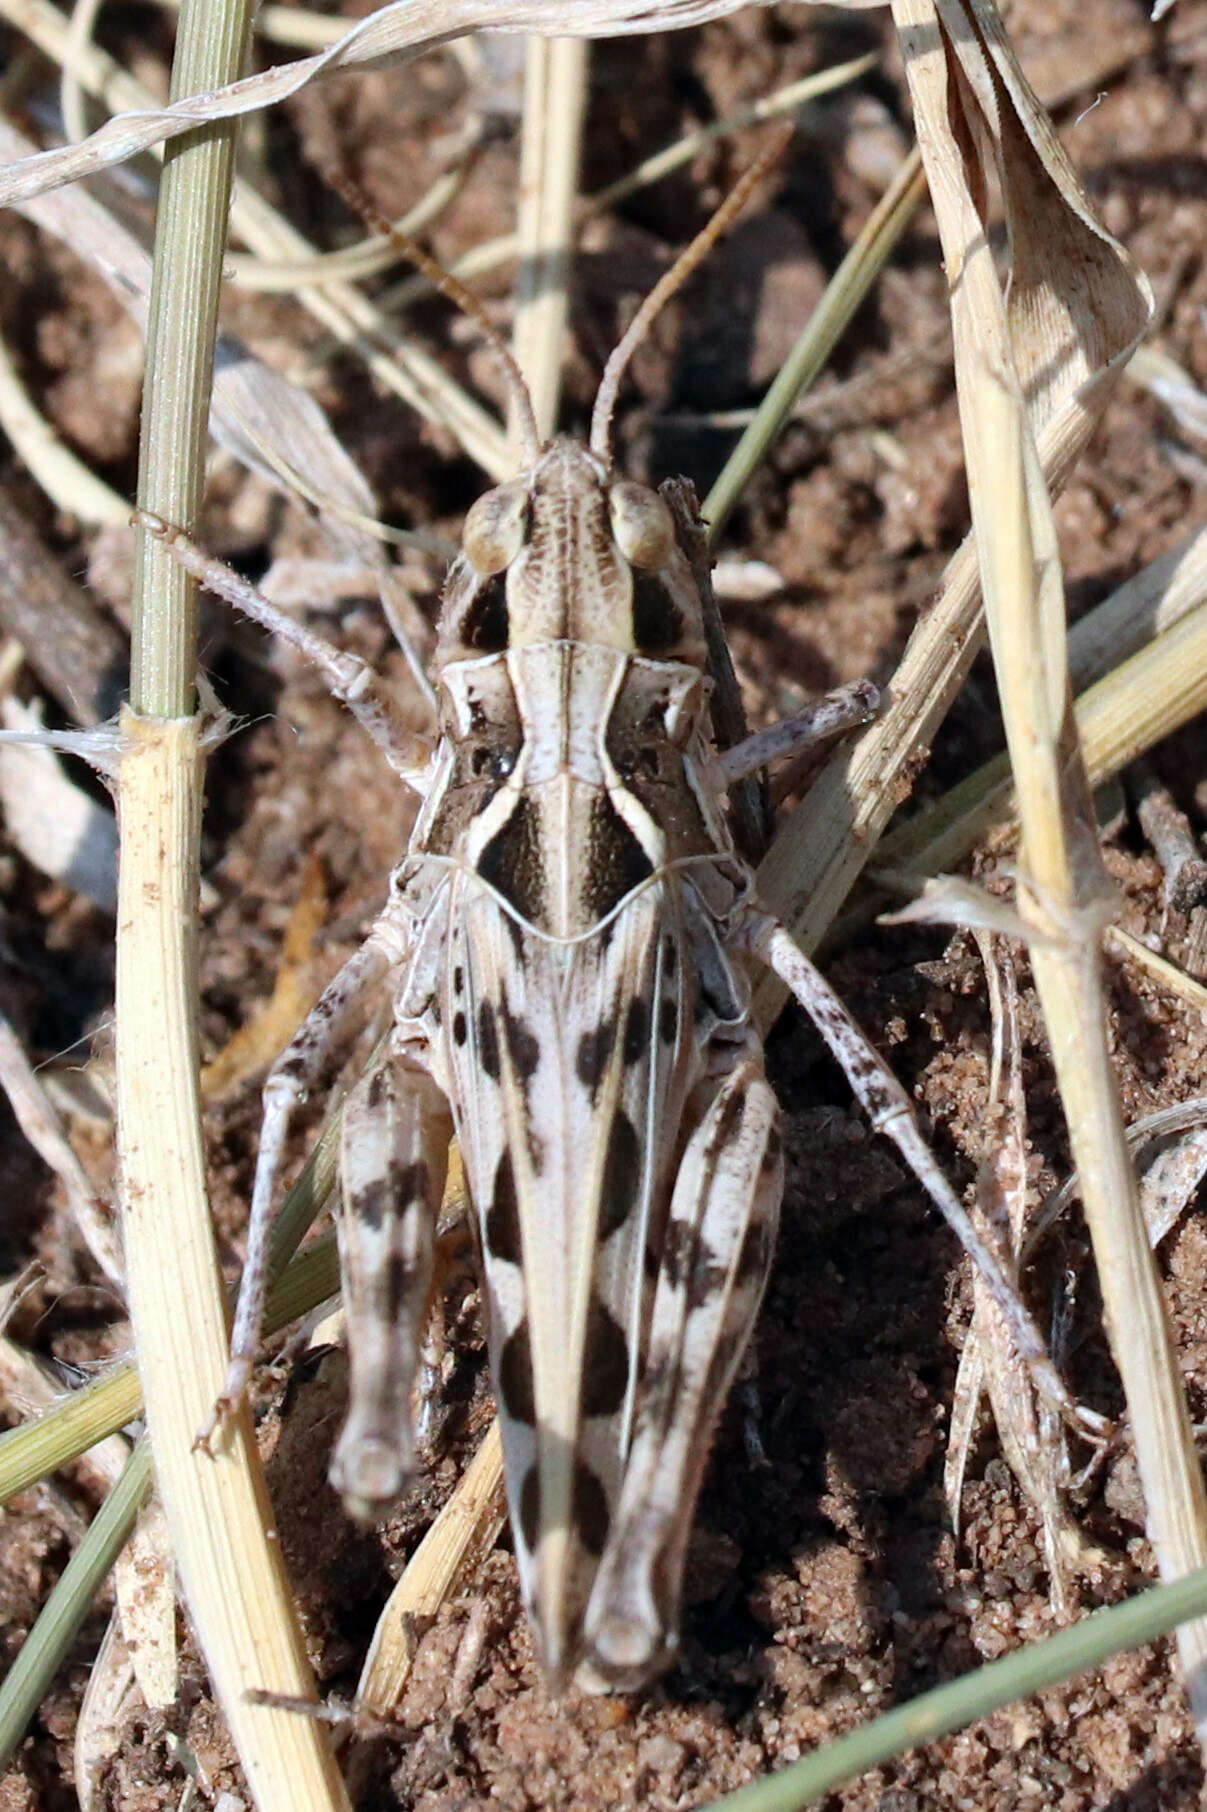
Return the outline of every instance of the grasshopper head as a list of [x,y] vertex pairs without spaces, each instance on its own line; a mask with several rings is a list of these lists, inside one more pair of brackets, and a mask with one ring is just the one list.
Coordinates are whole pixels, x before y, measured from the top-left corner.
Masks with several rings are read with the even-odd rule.
[[549,444],[526,475],[483,494],[467,514],[462,550],[449,573],[443,604],[439,664],[553,642],[574,641],[657,659],[704,666],[705,650],[699,597],[668,506],[655,490],[615,475],[597,455],[573,440],[559,437]]

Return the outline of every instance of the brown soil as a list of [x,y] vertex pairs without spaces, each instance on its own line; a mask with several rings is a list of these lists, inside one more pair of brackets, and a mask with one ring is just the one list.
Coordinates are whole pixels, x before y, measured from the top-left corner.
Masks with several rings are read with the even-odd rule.
[[[783,1763],[918,1692],[1054,1629],[1038,1531],[987,1429],[970,1469],[960,1540],[951,1535],[941,1489],[945,1434],[970,1295],[957,1252],[888,1148],[870,1136],[810,1029],[790,1013],[770,1041],[792,1157],[780,1252],[757,1343],[757,1375],[722,1425],[692,1547],[681,1665],[640,1698],[550,1701],[537,1679],[505,1541],[423,1639],[394,1734],[354,1743],[348,1761],[358,1807],[374,1809],[692,1807]],[[908,140],[897,58],[879,15],[782,7],[746,11],[722,27],[596,51],[583,188],[593,190],[687,127],[868,45],[887,44],[887,70],[820,110],[797,139],[767,200],[661,321],[625,389],[617,443],[637,475],[686,471],[705,489],[732,442],[707,416],[748,403],[775,368]],[[732,526],[727,550],[774,563],[786,587],[772,602],[730,607],[731,638],[752,708],[762,716],[847,677],[885,678],[967,523],[934,223],[923,212],[839,350],[819,407],[787,432]],[[227,705],[250,723],[211,763],[204,857],[203,1033],[210,1056],[270,993],[308,854],[320,856],[331,902],[314,969],[323,980],[354,947],[406,839],[406,800],[314,678],[215,611],[206,618],[209,663]],[[1132,0],[1017,0],[1012,27],[1101,215],[1148,269],[1165,313],[1160,342],[1199,384],[1207,383],[1207,0],[1183,0],[1158,28]],[[1181,1808],[1199,1804],[1203,1772],[1165,1644],[908,1757],[832,1797],[845,1808]],[[473,1304],[458,1302],[441,1448],[422,1486],[380,1534],[354,1532],[324,1478],[341,1386],[333,1361],[291,1363],[265,1382],[271,1486],[324,1693],[348,1696],[389,1585],[453,1485],[489,1411]],[[832,959],[831,976],[932,1118],[943,1163],[965,1185],[981,1152],[990,1017],[975,947],[939,933],[871,930]],[[98,282],[11,215],[0,222],[0,324],[39,403],[76,447],[127,491],[134,472],[137,395],[121,323]],[[430,78],[381,74],[312,91],[268,127],[264,152],[278,202],[323,243],[342,216],[320,173],[337,154],[384,208],[399,212],[423,192],[439,166],[432,138],[460,122],[467,100],[454,64],[435,59]],[[1071,608],[1078,615],[1207,516],[1202,454],[1150,397],[1124,384],[1057,509]],[[111,994],[110,924],[3,851],[2,1004],[39,1058],[64,1049],[103,1019]],[[589,229],[575,276],[575,328],[564,420],[580,428],[617,321],[750,157],[743,137]],[[51,1186],[10,1125],[4,1137],[5,1273],[36,1257],[46,1269],[12,1324],[16,1339],[62,1361],[95,1363],[129,1340]],[[479,481],[470,467],[339,359],[326,364],[318,393],[392,521],[426,523],[451,536]],[[190,1745],[213,1793],[245,1791],[187,1631],[182,1688],[171,1717],[131,1711],[98,1804],[133,1812],[177,1806],[183,1783],[168,1736]],[[1194,1014],[1124,965],[1110,976],[1114,1034],[1128,1118],[1200,1092],[1205,1033]],[[6,1656],[16,1652],[96,1500],[72,1473],[19,1499],[0,1519],[0,1596]],[[105,1618],[97,1609],[0,1787],[0,1812],[74,1806],[72,1736],[80,1696]],[[255,571],[315,537],[256,481],[222,476],[203,527],[206,544]],[[1119,1563],[1081,1591],[1087,1609],[1153,1577],[1127,1453],[1111,1460],[1078,1516]],[[1161,1255],[1194,1418],[1207,1415],[1207,1236],[1188,1213]],[[234,1266],[259,1121],[254,1080],[212,1111],[208,1127],[217,1222]],[[507,226],[514,201],[514,132],[506,122],[433,237],[445,259]],[[1125,817],[1108,850],[1128,926],[1192,963],[1188,923],[1163,910],[1157,861]],[[86,543],[10,468],[2,476],[63,560],[121,617],[129,578],[119,536]],[[990,669],[980,663],[944,729],[919,791],[932,794],[1001,744]],[[1033,995],[1023,986],[1026,1075],[1037,1188],[1064,1177],[1068,1153]],[[1083,1272],[1075,1379],[1090,1401],[1117,1410],[1079,1225],[1067,1226],[1058,1260]],[[316,336],[295,305],[241,299],[227,321],[270,359],[294,359]],[[1155,758],[1197,829],[1204,826],[1203,733],[1193,725]],[[372,604],[312,619],[408,683]],[[494,372],[440,308],[421,311],[420,328],[453,366],[493,389]],[[483,285],[504,307],[507,277]]]

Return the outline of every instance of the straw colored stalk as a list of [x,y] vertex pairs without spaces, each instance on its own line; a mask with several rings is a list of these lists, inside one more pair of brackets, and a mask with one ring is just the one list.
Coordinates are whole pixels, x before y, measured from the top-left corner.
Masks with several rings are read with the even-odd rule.
[[228,1356],[225,1305],[209,1219],[200,1128],[195,1000],[196,883],[199,827],[200,760],[196,719],[158,720],[127,715],[121,777],[122,855],[118,919],[117,1044],[121,1168],[129,1294],[156,1470],[185,1597],[215,1687],[260,1812],[347,1807],[323,1729],[315,1720],[251,1701],[253,1689],[312,1697],[313,1685],[293,1611],[247,1411],[240,1415],[225,1449],[213,1458],[193,1446],[222,1388]]
[[[348,1805],[324,1734],[316,1722],[251,1702],[252,1688],[314,1695],[301,1635],[294,1617],[247,1411],[239,1417],[224,1451],[214,1459],[193,1445],[222,1387],[227,1361],[225,1304],[208,1210],[200,1118],[197,1000],[197,913],[202,750],[200,721],[192,713],[196,655],[196,588],[160,542],[142,535],[136,552],[130,707],[124,714],[118,802],[122,834],[117,927],[116,1046],[118,1138],[128,1292],[156,1473],[187,1606],[259,1812],[305,1806],[315,1812],[341,1812]],[[166,156],[156,226],[138,491],[140,505],[184,526],[193,523],[202,490],[219,292],[233,168],[233,131],[201,131]],[[245,56],[251,8],[238,0],[219,5],[194,0],[182,11],[173,75],[175,93],[201,90],[238,74]]]
[[[1064,597],[1051,509],[1014,356],[1015,339],[1028,325],[1009,318],[976,197],[985,193],[987,120],[1001,97],[991,62],[1002,32],[988,0],[979,0],[973,31],[963,13],[949,17],[949,0],[895,0],[894,7],[949,278],[959,402],[983,593],[1017,793],[1022,839],[1018,911],[1031,930],[1031,954],[1098,1267],[1108,1328],[1125,1389],[1148,1513],[1148,1527],[1161,1575],[1171,1580],[1207,1562],[1207,1500],[1141,1209],[1111,1065],[1101,981],[1101,929],[1107,889],[1098,849],[1089,785],[1075,727],[1066,655]],[[1179,1645],[1200,1736],[1207,1735],[1207,1620],[1182,1626]],[[1045,250],[1054,266],[1066,249],[1055,240]]]
[[379,1619],[358,1685],[357,1701],[368,1710],[387,1717],[397,1708],[417,1651],[419,1636],[442,1606],[473,1559],[490,1551],[503,1525],[503,1457],[498,1419],[493,1420],[454,1492],[428,1530],[393,1591]]
[[[555,430],[559,404],[568,304],[568,279],[589,64],[586,40],[533,36],[527,44],[517,235],[520,262],[515,281],[516,313],[512,350],[527,381],[540,437],[546,440]],[[513,414],[509,426],[513,450],[519,447],[519,430]]]
[[[1075,708],[1082,753],[1092,787],[1096,787],[1207,708],[1207,608],[1198,607],[1079,696]],[[932,874],[961,860],[994,830],[1017,821],[1017,793],[1008,752],[985,763],[936,802],[883,839],[876,859],[887,868]]]

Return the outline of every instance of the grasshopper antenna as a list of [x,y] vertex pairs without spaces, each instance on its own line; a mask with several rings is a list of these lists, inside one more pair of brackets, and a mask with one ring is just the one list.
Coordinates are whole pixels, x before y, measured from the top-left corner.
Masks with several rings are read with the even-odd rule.
[[642,302],[634,318],[606,362],[594,405],[588,447],[606,466],[611,464],[610,438],[613,414],[621,381],[636,349],[644,341],[658,312],[703,261],[738,216],[758,182],[781,157],[795,129],[789,125],[749,167],[692,243],[683,251]]
[[332,189],[373,231],[396,247],[432,284],[473,322],[496,357],[515,411],[521,439],[521,454],[525,469],[537,463],[542,444],[528,387],[517,361],[477,297],[425,249],[375,208],[346,174],[338,170],[326,170],[325,177]]

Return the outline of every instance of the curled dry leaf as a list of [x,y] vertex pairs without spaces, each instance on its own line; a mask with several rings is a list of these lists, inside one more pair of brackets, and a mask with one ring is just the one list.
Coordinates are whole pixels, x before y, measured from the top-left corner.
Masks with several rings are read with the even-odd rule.
[[[371,68],[401,62],[475,31],[601,38],[685,28],[721,18],[739,10],[749,0],[396,0],[367,16],[321,54],[271,68],[210,93],[186,97],[165,107],[117,115],[84,141],[23,159],[0,174],[0,205],[11,205],[98,171],[173,138],[199,124],[244,116],[289,98],[316,79],[342,71]],[[845,0],[848,5],[880,5],[884,0]]]
[[1190,1203],[1207,1173],[1207,1125],[1200,1124],[1175,1144],[1160,1150],[1143,1175],[1141,1186],[1141,1202],[1151,1244],[1155,1247],[1167,1236]]

